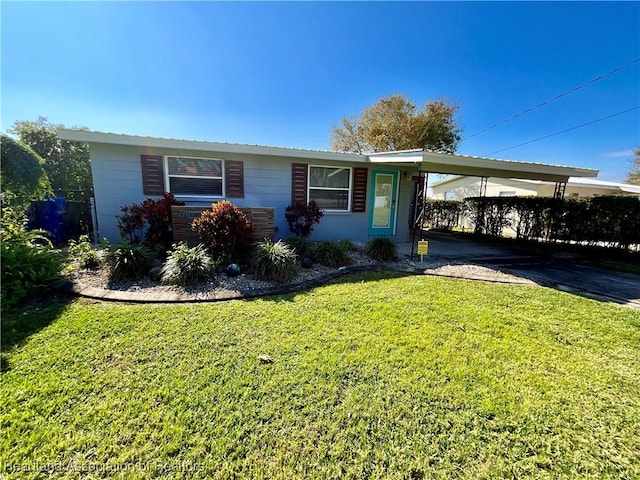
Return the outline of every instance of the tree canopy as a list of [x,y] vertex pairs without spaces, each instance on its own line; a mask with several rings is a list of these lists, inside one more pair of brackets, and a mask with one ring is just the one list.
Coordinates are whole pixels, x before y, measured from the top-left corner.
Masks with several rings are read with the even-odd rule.
[[44,168],[44,161],[33,150],[10,137],[3,134],[0,137],[2,162],[0,164],[0,168],[2,179],[2,200],[5,205],[12,205],[24,210],[32,200],[42,199],[50,190],[50,183]]
[[440,100],[426,102],[422,110],[418,110],[416,106],[403,95],[395,95],[381,98],[376,103],[362,111],[358,116],[342,119],[338,125],[334,125],[331,134],[331,148],[337,151],[357,153],[391,151],[423,148],[430,150],[452,153],[456,151],[461,138],[461,130],[455,118],[459,106]]
[[54,191],[62,191],[69,194],[84,192],[90,192],[92,188],[92,181],[90,163],[89,148],[87,144],[59,139],[57,128],[64,128],[64,125],[51,125],[45,117],[39,117],[37,121],[16,121],[9,133],[17,134],[21,142],[35,151],[44,161],[44,166]]
[[640,147],[637,147],[634,152],[635,156],[632,168],[628,174],[627,173],[626,182],[635,185],[640,185]]

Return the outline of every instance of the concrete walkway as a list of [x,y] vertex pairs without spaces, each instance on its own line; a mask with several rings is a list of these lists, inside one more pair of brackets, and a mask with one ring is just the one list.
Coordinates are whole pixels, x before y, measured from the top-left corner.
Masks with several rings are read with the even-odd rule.
[[[480,261],[486,263],[492,260],[517,259],[524,261],[527,260],[534,260],[535,257],[523,255],[498,246],[494,246],[475,241],[470,237],[463,237],[459,235],[441,232],[427,231],[423,239],[429,241],[428,256],[424,258],[432,261],[453,262],[460,263]],[[411,242],[398,244],[399,254],[409,257],[411,253]],[[417,251],[414,247],[414,256]]]
[[[553,260],[524,255],[501,246],[494,246],[475,241],[471,238],[464,238],[459,235],[428,231],[424,238],[429,241],[429,260],[463,263],[467,262],[485,266],[532,280],[538,284],[604,301],[616,303],[640,310],[640,275],[612,271],[566,259]],[[409,256],[411,251],[411,243],[400,244],[400,250],[403,255]]]

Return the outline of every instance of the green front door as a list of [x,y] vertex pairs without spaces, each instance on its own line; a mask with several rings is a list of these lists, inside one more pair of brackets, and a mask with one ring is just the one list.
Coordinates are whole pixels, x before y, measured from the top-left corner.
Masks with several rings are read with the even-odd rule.
[[370,216],[369,223],[369,236],[390,236],[395,235],[397,204],[398,176],[398,171],[377,170],[373,170],[371,182]]

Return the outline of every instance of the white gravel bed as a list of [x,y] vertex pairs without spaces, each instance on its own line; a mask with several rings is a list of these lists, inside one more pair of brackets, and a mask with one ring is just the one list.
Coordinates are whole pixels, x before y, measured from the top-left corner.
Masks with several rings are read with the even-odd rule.
[[[281,285],[276,283],[258,280],[251,274],[244,274],[234,277],[229,277],[224,273],[216,273],[208,281],[186,287],[170,285],[163,285],[146,277],[139,280],[125,280],[117,282],[110,282],[107,268],[103,268],[97,271],[85,270],[72,270],[69,275],[71,281],[77,285],[85,287],[91,287],[109,290],[150,294],[159,294],[166,293],[186,295],[197,299],[213,293],[220,296],[232,294],[244,294],[254,291]],[[422,263],[405,259],[400,259],[396,262],[384,263],[377,262],[368,257],[362,250],[349,253],[351,260],[350,266],[380,265],[403,270],[415,269],[424,271],[424,273],[467,278],[475,278],[492,281],[522,283],[523,279],[518,277],[482,266],[471,264],[454,264],[450,262],[426,261]],[[298,284],[330,274],[338,270],[315,263],[309,270],[298,266],[296,277],[288,284],[293,285]]]

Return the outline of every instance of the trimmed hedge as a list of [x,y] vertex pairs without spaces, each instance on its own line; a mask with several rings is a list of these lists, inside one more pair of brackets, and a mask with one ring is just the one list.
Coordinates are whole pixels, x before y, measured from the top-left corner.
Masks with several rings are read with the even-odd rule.
[[441,230],[450,230],[459,224],[460,218],[463,213],[463,202],[451,200],[428,200],[425,206],[425,223],[427,223],[433,228]]
[[451,229],[454,217],[467,216],[471,221],[476,233],[500,237],[504,228],[512,228],[519,239],[541,239],[547,241],[572,241],[586,243],[590,245],[601,244],[626,250],[633,245],[640,245],[640,197],[632,196],[612,195],[574,199],[560,199],[545,197],[469,197],[462,202],[452,201],[431,201],[427,203],[425,221],[435,228]]

